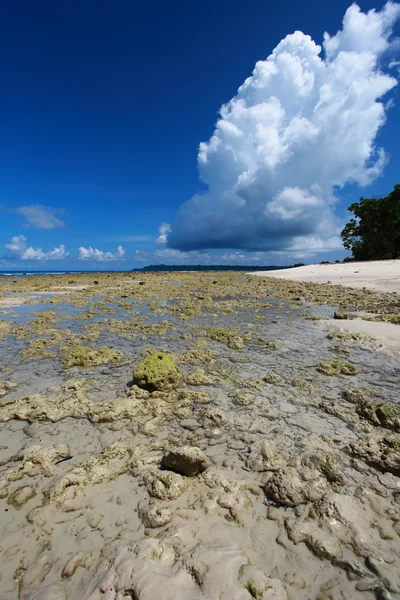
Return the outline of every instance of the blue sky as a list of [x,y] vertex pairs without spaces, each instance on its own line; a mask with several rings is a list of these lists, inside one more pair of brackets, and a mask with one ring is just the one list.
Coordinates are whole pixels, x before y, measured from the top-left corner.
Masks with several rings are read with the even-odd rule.
[[[390,161],[376,168],[376,175],[364,175],[373,158],[355,157],[352,173],[319,176],[304,181],[292,165],[290,188],[270,177],[253,145],[243,159],[244,142],[235,142],[234,152],[248,165],[241,172],[240,182],[251,174],[253,179],[238,191],[232,176],[239,160],[233,158],[230,143],[216,126],[220,107],[236,96],[238,87],[251,75],[256,61],[264,61],[285,36],[298,30],[310,35],[317,44],[322,44],[324,30],[335,36],[350,2],[341,0],[333,2],[281,0],[279,8],[269,0],[181,2],[75,1],[69,3],[17,1],[0,3],[2,68],[0,170],[0,269],[130,268],[156,262],[288,264],[300,260],[307,262],[344,257],[334,238],[350,203],[362,195],[387,194],[398,181],[400,125],[399,91],[393,86],[384,95],[387,123],[371,134],[379,117],[370,115],[379,100],[377,93],[360,112],[356,101],[348,109],[354,115],[347,126],[349,162],[353,161],[353,145],[383,147]],[[371,23],[370,44],[382,71],[399,78],[395,44],[389,44],[383,53],[378,43],[382,38]],[[304,118],[311,111],[291,105],[291,90],[281,86],[282,78],[264,85],[262,102],[276,96],[291,120],[297,111]],[[360,42],[351,25],[339,43],[359,56],[371,49],[359,47]],[[266,128],[263,120],[263,162],[279,151],[269,145],[275,134],[274,123]],[[245,90],[224,121],[238,125],[238,106],[248,101],[250,92]],[[208,141],[214,133],[222,152],[208,144],[198,165],[199,143]],[[383,2],[360,0],[361,11],[382,10]],[[241,139],[250,140],[260,124],[253,121],[248,132],[244,127]],[[291,56],[298,56],[303,39],[297,38],[291,46]],[[360,73],[360,85],[374,75],[374,68]],[[327,124],[320,143],[329,151]],[[281,139],[288,139],[288,122],[279,129]],[[297,147],[288,146],[294,157],[303,155]],[[398,21],[392,16],[392,28],[398,35]],[[262,73],[253,78],[254,90],[261,79]],[[237,198],[243,199],[244,207],[237,209]],[[333,130],[331,145],[339,145]],[[332,190],[337,200],[328,199]],[[338,81],[332,75],[331,88]]]

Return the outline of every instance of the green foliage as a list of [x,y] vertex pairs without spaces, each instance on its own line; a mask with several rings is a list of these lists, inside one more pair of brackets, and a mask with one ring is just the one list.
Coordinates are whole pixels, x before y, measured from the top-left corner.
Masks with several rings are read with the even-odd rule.
[[351,251],[355,260],[394,259],[400,255],[400,186],[398,183],[388,196],[380,198],[360,198],[359,202],[353,203],[348,210],[353,213],[356,218],[351,218],[340,234],[345,248]]

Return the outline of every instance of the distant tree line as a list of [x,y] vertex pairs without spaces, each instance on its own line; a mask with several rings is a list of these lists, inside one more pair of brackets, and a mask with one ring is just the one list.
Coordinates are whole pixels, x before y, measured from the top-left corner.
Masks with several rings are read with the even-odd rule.
[[358,261],[400,258],[400,184],[397,184],[389,195],[381,198],[365,198],[361,197],[359,201],[350,205],[348,210],[353,213],[355,218],[351,218],[341,233],[344,247],[352,252],[353,258]]
[[155,265],[149,265],[142,268],[132,269],[132,271],[141,272],[170,272],[193,271],[237,271],[241,272],[271,270],[278,270],[301,266],[304,266],[304,263],[297,263],[297,264],[285,266],[274,266],[234,265],[167,265],[163,264]]

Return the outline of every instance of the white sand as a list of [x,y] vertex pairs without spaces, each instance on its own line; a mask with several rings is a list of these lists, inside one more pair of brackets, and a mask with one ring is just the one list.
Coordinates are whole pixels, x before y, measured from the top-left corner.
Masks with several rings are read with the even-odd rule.
[[396,292],[400,293],[400,259],[394,260],[330,264],[327,265],[315,264],[299,267],[274,271],[262,271],[251,274],[259,276],[267,276],[299,281],[309,281],[319,283],[330,281],[334,284],[360,288],[365,287],[376,291],[387,292]]
[[382,322],[367,321],[360,319],[350,319],[346,320],[333,320],[327,322],[332,330],[337,330],[354,333],[361,333],[375,339],[379,344],[378,348],[379,348],[390,353],[400,354],[400,326],[395,324]]

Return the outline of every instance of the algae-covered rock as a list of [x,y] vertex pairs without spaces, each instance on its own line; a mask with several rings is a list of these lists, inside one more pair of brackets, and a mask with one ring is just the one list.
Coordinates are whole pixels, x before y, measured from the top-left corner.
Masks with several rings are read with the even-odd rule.
[[49,477],[55,473],[55,465],[63,460],[71,457],[69,446],[66,444],[57,444],[53,446],[46,446],[34,445],[26,448],[18,455],[13,458],[21,461],[17,466],[7,471],[0,483],[0,489],[10,482],[18,481],[26,476],[31,477],[35,477],[41,475]]
[[194,404],[208,404],[212,402],[212,398],[208,392],[189,390],[185,389],[178,393],[177,399],[177,403],[181,406],[191,406]]
[[400,432],[400,407],[390,402],[377,402],[371,399],[366,392],[360,389],[354,388],[345,391],[343,395],[345,399],[356,405],[356,411],[358,415],[376,426],[380,426]]
[[243,406],[248,406],[254,404],[255,398],[256,398],[255,394],[254,394],[250,392],[240,391],[238,392],[237,392],[234,398],[234,402],[236,405]]
[[160,352],[154,352],[141,361],[133,373],[133,383],[142,388],[152,391],[158,390],[163,391],[168,391],[178,387],[182,381],[182,376],[179,369],[173,360],[167,354]]
[[328,361],[322,362],[318,365],[317,370],[320,373],[328,376],[351,375],[357,375],[363,370],[359,367],[346,362],[342,360],[335,359],[335,360]]
[[174,449],[170,451],[163,457],[162,466],[165,469],[170,470],[189,477],[194,476],[204,471],[208,466],[208,458],[199,448],[192,446],[182,446],[184,447]]
[[369,402],[370,398],[367,393],[363,390],[359,388],[352,388],[345,390],[343,393],[343,397],[349,402],[356,404],[360,403]]
[[327,334],[327,339],[337,342],[351,344],[355,345],[360,344],[364,341],[368,339],[368,337],[358,332],[348,332],[334,331]]
[[277,450],[275,444],[272,440],[264,440],[262,443],[260,448],[250,453],[250,454],[246,462],[247,467],[256,472],[260,472],[272,470],[275,471],[279,468],[283,467],[285,463],[282,457]]
[[348,314],[345,311],[339,310],[338,310],[334,312],[334,319],[345,320],[349,319],[348,318]]
[[284,346],[283,345],[277,342],[271,342],[270,340],[260,337],[257,338],[257,343],[262,347],[271,350],[276,350],[280,349]]
[[72,348],[65,353],[64,360],[65,366],[69,368],[77,366],[78,367],[88,368],[113,362],[123,359],[124,357],[123,353],[117,350],[105,347],[95,349],[85,346],[77,346]]
[[245,564],[240,567],[238,574],[238,581],[249,593],[252,598],[263,600],[287,600],[287,595],[284,586],[280,580],[270,578],[254,565],[250,564]]
[[318,453],[312,452],[308,452],[300,456],[296,456],[292,462],[300,472],[305,468],[311,469],[315,469],[324,475],[335,491],[339,491],[341,487],[345,484],[345,479],[339,465],[340,458],[339,454],[332,452],[319,451]]
[[76,465],[61,478],[53,483],[48,490],[47,495],[47,500],[51,500],[56,502],[58,506],[67,511],[80,510],[83,506],[79,504],[79,496],[86,486],[100,484],[104,482],[110,481],[127,472],[132,455],[132,449],[125,443],[115,442],[107,447],[99,454],[91,456],[81,463]]
[[400,435],[395,433],[391,434],[383,433],[371,433],[346,446],[346,451],[351,455],[363,460],[368,464],[384,472],[389,472],[400,477]]
[[36,496],[36,491],[30,486],[24,486],[17,489],[9,495],[7,500],[7,504],[11,505],[18,510],[31,499]]
[[307,474],[307,479],[304,479],[301,474],[294,467],[286,467],[275,472],[266,484],[264,489],[279,503],[288,506],[295,506],[309,502],[316,502],[324,496],[328,489],[327,480],[316,471]]
[[179,354],[175,354],[174,357],[177,362],[181,364],[209,364],[214,362],[216,354],[216,352],[208,349],[193,349],[187,352]]
[[312,383],[302,378],[298,377],[299,378],[294,378],[291,382],[292,385],[297,388],[305,390],[309,390],[309,391],[313,389],[313,387]]
[[386,402],[381,404],[375,404],[372,408],[373,412],[382,426],[393,430],[400,433],[400,408],[397,406],[389,402]]
[[6,381],[0,380],[0,399],[4,396],[10,391],[18,387],[18,384],[13,382]]
[[150,496],[164,500],[172,500],[177,498],[186,490],[187,484],[186,479],[177,473],[170,471],[159,471],[156,475],[150,476],[146,478],[146,487]]
[[244,346],[244,342],[243,338],[238,330],[227,328],[223,328],[209,327],[205,329],[205,333],[208,337],[214,341],[218,342],[227,346],[232,349],[242,349]]
[[281,382],[282,381],[282,377],[277,373],[273,371],[272,371],[267,374],[267,375],[263,377],[263,381],[270,384],[276,384]]
[[144,526],[148,528],[157,528],[163,526],[167,524],[171,521],[172,517],[172,512],[169,508],[161,506],[153,505],[142,507],[139,508],[139,515],[142,521]]
[[204,385],[214,385],[218,380],[213,374],[207,373],[204,369],[200,368],[186,376],[186,383],[189,385],[199,386]]
[[50,339],[44,338],[39,338],[30,341],[26,347],[20,352],[20,357],[24,359],[35,359],[50,358],[56,355],[52,352],[51,352],[46,348],[55,344],[55,341]]

